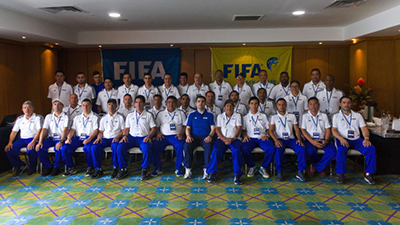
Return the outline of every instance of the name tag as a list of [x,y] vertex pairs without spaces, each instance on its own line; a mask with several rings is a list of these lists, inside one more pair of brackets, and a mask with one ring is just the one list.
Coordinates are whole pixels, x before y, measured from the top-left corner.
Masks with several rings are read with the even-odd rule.
[[254,128],[254,135],[260,135],[260,129],[258,128]]
[[89,136],[85,133],[81,133],[80,137],[78,138],[82,141],[88,138]]
[[282,132],[282,138],[285,140],[289,140],[289,133],[287,132]]
[[150,102],[146,102],[145,104],[145,108],[148,109],[150,109]]
[[313,132],[313,139],[320,139],[320,133],[316,132]]
[[356,137],[355,136],[355,131],[353,130],[348,130],[348,135],[347,135],[349,139]]
[[176,124],[170,124],[170,129],[171,131],[175,131],[176,129]]
[[218,95],[218,101],[222,101],[223,99],[223,95]]
[[61,135],[57,133],[54,133],[53,136],[53,140],[55,141],[59,141],[61,139]]

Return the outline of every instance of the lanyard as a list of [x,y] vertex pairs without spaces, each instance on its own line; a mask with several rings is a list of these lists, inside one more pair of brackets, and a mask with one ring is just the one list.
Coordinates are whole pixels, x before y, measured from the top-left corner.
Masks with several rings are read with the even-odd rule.
[[168,98],[170,91],[171,93],[172,87],[172,86],[171,86],[168,91],[167,93],[167,90],[164,86],[164,91],[167,99],[167,96]]
[[226,121],[227,121],[225,125],[225,127],[228,125],[233,116],[233,113],[230,118],[226,115]]
[[347,120],[347,118],[343,112],[344,111],[341,111],[343,116],[348,124],[349,126],[350,127],[351,127],[352,117],[352,113],[350,113],[350,121]]
[[311,115],[312,120],[314,124],[316,127],[317,130],[318,126],[318,119],[319,115],[316,116],[316,121],[314,121],[314,116]]
[[71,113],[70,110],[71,108],[72,110],[71,106],[70,109],[68,111],[70,116],[71,115],[78,109],[78,105]]
[[[139,115],[139,117],[137,112],[135,112],[136,116],[136,123],[138,127],[139,120],[142,114]],[[143,112],[142,111],[142,113],[143,113]]]
[[145,86],[144,90],[146,98],[147,100],[150,95],[151,91],[150,89],[147,93],[147,90]]
[[251,116],[252,121],[254,124],[255,129],[257,126],[258,125],[256,125],[259,117],[257,116],[256,120],[254,122],[253,116]]
[[61,96],[62,87],[58,87],[59,99]]
[[295,99],[292,95],[292,99],[295,105],[296,110],[297,108],[298,101],[299,99],[299,95],[295,98],[297,99],[295,102]]
[[221,91],[222,93],[222,82],[221,85],[218,86],[220,95],[222,95]]
[[238,102],[236,107],[235,108],[235,112],[239,113],[239,107],[240,103]]
[[[315,94],[313,95],[315,96],[317,94],[319,85],[319,82],[318,85],[314,85],[312,82],[312,86]],[[316,86],[316,90],[315,88]]]
[[54,119],[55,124],[57,129],[58,129],[61,118],[62,115],[60,114],[58,118],[58,123],[56,119]]
[[111,99],[109,98],[112,97],[113,90],[111,88],[111,96],[107,93],[109,92],[106,90],[105,91],[107,95],[108,99]]
[[288,95],[289,93],[289,87],[286,91],[286,88],[281,85],[283,90],[284,90],[285,94]]
[[85,124],[85,120],[84,116],[82,116],[83,124],[83,125],[86,130],[86,127],[89,121],[89,116],[87,119]]
[[243,86],[241,89],[238,84],[237,86],[237,90],[239,94],[239,97],[243,89],[244,85]]
[[287,118],[285,115],[285,122],[284,124],[280,116],[277,117],[280,119],[281,123],[286,130]]
[[82,88],[82,92],[79,91],[80,89],[79,84],[77,90],[78,90],[78,94],[80,99],[81,97],[84,92],[86,85]]
[[328,103],[328,108],[330,105],[330,101],[332,97],[333,89],[331,92],[329,98],[328,95],[328,91],[326,90],[327,101]]
[[168,111],[168,114],[171,118],[171,121],[173,121],[176,114],[176,112],[174,112],[172,116],[171,115]]
[[124,88],[126,93],[124,94],[129,94],[129,93],[131,89],[131,87],[127,88],[129,89],[125,88]]
[[264,104],[264,108],[262,108],[262,104],[260,103],[259,107],[261,112],[265,112],[265,110],[267,105],[266,101]]
[[267,91],[268,86],[268,82],[267,81],[265,85],[264,85],[260,83],[260,87],[263,88],[265,88]]

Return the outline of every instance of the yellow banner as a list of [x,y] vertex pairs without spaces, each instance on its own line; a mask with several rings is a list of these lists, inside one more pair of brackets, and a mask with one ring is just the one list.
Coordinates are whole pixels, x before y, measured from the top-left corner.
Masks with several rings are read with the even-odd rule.
[[259,72],[262,70],[266,70],[268,74],[268,81],[277,84],[279,83],[279,76],[281,72],[286,71],[291,76],[292,47],[240,47],[236,48],[212,48],[212,59],[213,81],[216,70],[222,70],[224,73],[224,80],[229,82],[233,86],[237,83],[235,77],[239,72],[244,74],[246,83],[250,85],[259,81]]

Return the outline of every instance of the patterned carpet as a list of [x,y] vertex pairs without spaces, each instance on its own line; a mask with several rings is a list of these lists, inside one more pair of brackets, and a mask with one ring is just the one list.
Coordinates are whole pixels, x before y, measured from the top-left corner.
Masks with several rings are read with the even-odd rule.
[[8,173],[0,174],[0,224],[63,224],[138,224],[142,225],[172,224],[176,225],[183,224],[193,225],[210,224],[226,225],[225,224],[243,225],[286,224],[400,224],[400,176],[381,176],[377,178],[378,186],[369,186],[363,181],[361,172],[348,174],[346,185],[336,184],[336,179],[315,177],[305,184],[293,179],[293,174],[288,174],[285,182],[276,182],[274,177],[270,179],[263,179],[259,174],[254,178],[243,178],[243,185],[235,186],[230,173],[231,168],[228,160],[222,163],[221,168],[225,168],[218,175],[216,183],[210,184],[202,180],[200,169],[194,171],[194,178],[190,180],[175,177],[172,164],[166,164],[164,175],[141,182],[138,162],[131,164],[130,177],[124,180],[116,181],[110,179],[110,169],[105,176],[96,180],[84,176],[84,168],[75,176],[65,178],[61,176],[53,177],[42,177],[38,175],[13,177]]

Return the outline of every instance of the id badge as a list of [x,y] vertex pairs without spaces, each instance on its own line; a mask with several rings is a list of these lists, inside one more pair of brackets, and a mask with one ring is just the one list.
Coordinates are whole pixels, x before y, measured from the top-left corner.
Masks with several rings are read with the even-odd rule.
[[254,128],[254,135],[260,135],[260,129],[258,128]]
[[318,132],[313,132],[313,139],[318,139],[319,141],[320,137],[320,133]]
[[88,136],[87,134],[83,133],[82,132],[79,138],[81,141],[86,139]]
[[150,102],[146,102],[145,104],[145,108],[148,109],[150,109]]
[[61,139],[61,135],[57,133],[54,133],[53,136],[53,140],[55,141],[59,141]]
[[347,134],[349,140],[350,139],[351,139],[355,137],[355,133],[354,130],[348,130],[348,136]]
[[170,124],[170,131],[175,131],[176,129],[176,124]]
[[282,132],[282,138],[285,140],[289,140],[289,133],[287,132]]
[[223,99],[223,95],[218,95],[218,101],[222,101]]

